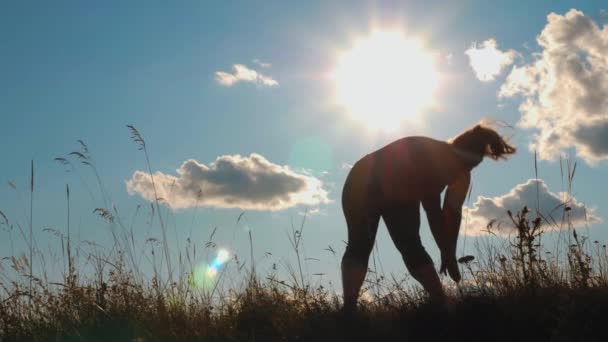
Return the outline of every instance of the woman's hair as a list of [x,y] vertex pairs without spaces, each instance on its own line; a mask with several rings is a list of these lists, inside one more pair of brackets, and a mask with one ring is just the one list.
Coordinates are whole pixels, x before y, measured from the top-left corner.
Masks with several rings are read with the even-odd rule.
[[474,127],[462,133],[450,141],[452,145],[468,152],[474,153],[483,156],[488,156],[495,160],[498,160],[516,152],[516,148],[508,143],[494,130],[479,124]]

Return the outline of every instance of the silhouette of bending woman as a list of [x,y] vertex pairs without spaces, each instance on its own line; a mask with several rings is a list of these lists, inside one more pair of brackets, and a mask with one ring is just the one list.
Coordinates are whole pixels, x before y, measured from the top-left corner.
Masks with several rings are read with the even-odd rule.
[[[342,260],[342,273],[344,304],[345,310],[354,310],[367,271],[368,259],[373,247],[380,217],[384,220],[390,235],[401,255],[409,272],[424,288],[433,300],[444,301],[445,295],[433,262],[421,243],[419,234],[420,216],[420,203],[425,210],[432,234],[441,252],[440,273],[447,274],[456,282],[461,279],[456,259],[456,248],[461,219],[462,206],[469,188],[471,170],[481,162],[485,155],[497,160],[515,152],[515,148],[507,143],[497,132],[489,128],[478,125],[459,135],[450,142],[439,141],[428,137],[405,137],[367,155],[354,164],[345,182],[342,197],[342,205],[348,228],[348,244]],[[440,196],[446,185],[447,189],[441,206]]]

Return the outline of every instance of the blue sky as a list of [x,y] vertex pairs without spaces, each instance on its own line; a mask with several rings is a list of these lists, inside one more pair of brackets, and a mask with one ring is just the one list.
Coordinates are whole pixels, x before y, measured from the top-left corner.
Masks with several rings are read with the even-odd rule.
[[[573,148],[577,135],[560,127],[562,113],[537,124],[539,129],[517,125],[525,114],[519,106],[526,98],[521,87],[510,96],[497,97],[514,67],[531,67],[543,48],[535,41],[547,24],[547,15],[553,12],[562,16],[574,7],[601,29],[608,20],[602,1],[514,1],[495,4],[487,1],[442,2],[438,1],[313,1],[301,2],[267,1],[262,5],[246,1],[226,1],[212,5],[205,1],[161,2],[106,2],[97,5],[59,1],[52,4],[2,3],[0,13],[0,117],[0,152],[2,156],[0,206],[11,222],[27,226],[29,161],[35,161],[34,229],[39,246],[55,250],[57,243],[43,228],[65,229],[65,185],[72,187],[72,224],[81,239],[109,243],[108,226],[91,211],[104,205],[91,170],[81,165],[72,173],[52,159],[79,149],[77,138],[86,141],[109,196],[125,220],[132,218],[138,204],[148,208],[145,198],[127,193],[127,182],[137,170],[146,170],[144,155],[130,139],[126,124],[135,124],[147,141],[153,170],[175,176],[177,168],[191,158],[207,166],[221,156],[259,154],[274,166],[288,166],[292,172],[321,181],[329,203],[290,206],[281,210],[246,210],[244,222],[235,223],[243,208],[220,208],[216,205],[170,211],[171,235],[181,242],[192,232],[192,239],[202,244],[215,226],[219,229],[215,240],[238,254],[248,254],[245,225],[253,232],[256,254],[273,253],[266,265],[292,255],[286,233],[306,208],[321,212],[307,218],[304,240],[306,256],[322,259],[306,263],[310,273],[326,273],[327,280],[339,280],[336,259],[324,249],[330,244],[341,254],[346,230],[339,203],[340,191],[348,170],[345,165],[400,137],[408,135],[426,135],[446,140],[485,118],[505,121],[517,127],[506,131],[520,152],[507,162],[485,162],[473,172],[472,207],[478,196],[500,197],[534,176],[534,155],[527,147],[535,134],[550,127],[560,132],[564,146],[555,146],[578,162],[573,195],[592,209],[596,218],[608,217],[604,203],[606,164],[602,152],[608,136],[602,132],[584,135],[595,139],[597,161]],[[367,36],[374,30],[398,30],[406,36],[422,37],[425,49],[436,57],[436,68],[442,81],[433,101],[439,105],[420,114],[415,123],[405,122],[394,131],[371,130],[333,102],[335,84],[325,76],[335,67],[340,52],[349,50],[356,39]],[[491,82],[478,80],[464,51],[493,38],[501,52],[513,51],[513,60]],[[219,83],[216,72],[231,72],[238,63],[279,83],[272,86],[244,81],[227,86]],[[402,275],[404,268],[383,227],[378,240],[386,271]],[[539,160],[539,175],[553,193],[563,191],[558,161]],[[140,240],[159,235],[156,226],[149,227],[143,214],[135,220],[134,231]],[[608,234],[600,222],[587,230],[592,239],[607,241]],[[593,114],[600,126],[608,116],[608,105],[602,103]],[[424,219],[421,230],[428,249],[437,256]],[[1,256],[8,255],[10,240],[1,238]],[[585,55],[592,47],[573,42]],[[589,72],[598,72],[597,61],[591,61]],[[25,247],[16,236],[15,248]],[[5,184],[13,180],[19,191]],[[475,245],[467,238],[469,248]]]

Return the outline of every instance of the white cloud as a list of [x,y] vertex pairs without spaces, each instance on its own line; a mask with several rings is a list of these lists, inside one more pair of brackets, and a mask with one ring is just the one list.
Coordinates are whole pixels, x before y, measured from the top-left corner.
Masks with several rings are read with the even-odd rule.
[[253,62],[255,64],[263,68],[269,68],[273,65],[270,63],[264,62],[258,59],[254,59]]
[[[156,172],[154,178],[157,194],[167,206],[176,209],[200,206],[224,208],[236,208],[252,210],[279,210],[299,205],[317,205],[329,202],[328,194],[320,180],[312,176],[296,173],[287,166],[283,166],[272,163],[259,154],[251,154],[250,156],[230,155],[221,156],[208,166],[191,159],[184,162],[177,170],[178,176]],[[136,171],[127,182],[127,190],[131,195],[137,194],[150,201],[154,200],[154,192],[150,175],[142,171]]]
[[548,15],[548,22],[536,40],[542,51],[534,55],[534,60],[520,67],[514,67],[499,91],[499,96],[504,98],[518,95],[523,98],[519,108],[522,115],[519,125],[524,128],[537,130],[530,145],[530,150],[538,150],[540,158],[548,160],[556,160],[563,151],[569,148],[575,148],[578,156],[589,163],[608,159],[608,25],[601,28],[582,12],[572,9],[564,15],[552,13]]
[[513,63],[516,55],[516,52],[512,50],[506,51],[499,50],[495,39],[489,39],[478,45],[475,42],[465,53],[469,58],[469,63],[478,79],[484,82],[488,82],[494,80],[505,68]]
[[303,216],[311,217],[314,216],[319,216],[319,215],[323,216],[327,216],[327,212],[326,211],[319,208],[313,208],[307,210],[298,212],[298,215]]
[[278,82],[272,78],[261,73],[242,64],[236,64],[232,66],[233,70],[232,73],[221,71],[215,72],[215,78],[218,83],[224,86],[232,86],[237,83],[242,82],[248,82],[270,87],[274,86],[278,86]]
[[[526,206],[531,210],[529,218],[536,218],[535,210],[538,202],[539,211],[545,218],[551,222],[561,223],[563,215],[567,215],[573,226],[580,226],[586,223],[592,224],[602,221],[599,217],[595,215],[595,209],[587,208],[575,198],[563,192],[557,193],[551,192],[543,180],[529,179],[526,183],[516,185],[509,193],[500,196],[491,198],[480,196],[471,208],[465,208],[463,213],[467,219],[467,227],[466,234],[471,235],[478,235],[485,231],[489,223],[493,222],[491,231],[502,235],[517,233],[515,228],[507,213],[509,209],[514,215]],[[567,228],[567,225],[562,225],[562,228]],[[566,212],[565,207],[571,208]],[[555,228],[555,223],[550,226]]]

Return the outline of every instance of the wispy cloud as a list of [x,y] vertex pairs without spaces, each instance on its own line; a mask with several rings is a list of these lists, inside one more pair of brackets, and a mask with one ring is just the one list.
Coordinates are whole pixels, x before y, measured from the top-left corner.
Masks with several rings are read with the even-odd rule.
[[232,73],[223,71],[219,71],[215,73],[215,78],[218,83],[224,86],[232,86],[240,82],[246,82],[258,84],[258,85],[271,87],[276,86],[279,84],[276,80],[269,76],[265,75],[258,71],[249,68],[245,65],[241,64],[236,64],[232,66],[233,71]]
[[579,11],[572,9],[564,15],[552,13],[547,16],[548,22],[537,38],[537,42],[542,49],[531,62],[520,67],[514,67],[499,91],[499,96],[504,98],[518,95],[523,99],[519,108],[522,115],[519,125],[524,128],[537,130],[530,145],[530,150],[537,150],[541,159],[556,160],[566,149],[574,147],[578,156],[589,163],[608,159],[608,25],[604,25],[602,29],[592,20]]
[[269,68],[273,65],[270,63],[264,62],[258,59],[254,59],[252,62],[260,67],[265,68]]
[[[525,183],[516,185],[511,191],[503,195],[491,198],[480,196],[471,208],[465,208],[464,213],[468,214],[466,235],[479,235],[487,231],[488,224],[492,223],[492,232],[504,235],[516,233],[516,229],[507,213],[508,209],[514,214],[522,210],[525,205],[532,211],[538,206],[540,213],[550,221],[559,224],[562,220],[562,216],[567,217],[574,226],[580,226],[586,223],[591,224],[601,222],[600,218],[595,214],[595,210],[587,208],[575,198],[563,192],[557,193],[551,192],[543,180],[530,179]],[[565,224],[557,227],[565,229],[569,225]],[[536,214],[531,214],[530,218],[535,218]],[[555,224],[551,224],[552,228],[556,228]],[[566,211],[566,207],[571,208]]]
[[[158,172],[153,175],[157,194],[167,206],[176,209],[199,206],[223,208],[236,208],[252,210],[279,210],[299,205],[313,206],[329,202],[328,195],[321,180],[311,176],[298,173],[288,167],[275,164],[258,154],[251,154],[250,156],[230,155],[220,156],[208,166],[191,159],[184,162],[177,170],[177,176]],[[127,190],[131,195],[138,194],[145,199],[150,201],[154,200],[154,190],[150,174],[137,170],[127,182]]]
[[495,39],[488,39],[480,44],[474,43],[472,45],[465,53],[469,58],[469,62],[476,76],[480,81],[487,82],[494,80],[505,68],[513,63],[516,55],[516,52],[512,50],[506,51],[502,51],[498,49],[498,45]]
[[298,215],[303,216],[311,217],[312,216],[319,216],[319,215],[323,216],[327,216],[327,212],[326,211],[319,208],[314,208],[310,209],[298,212]]

